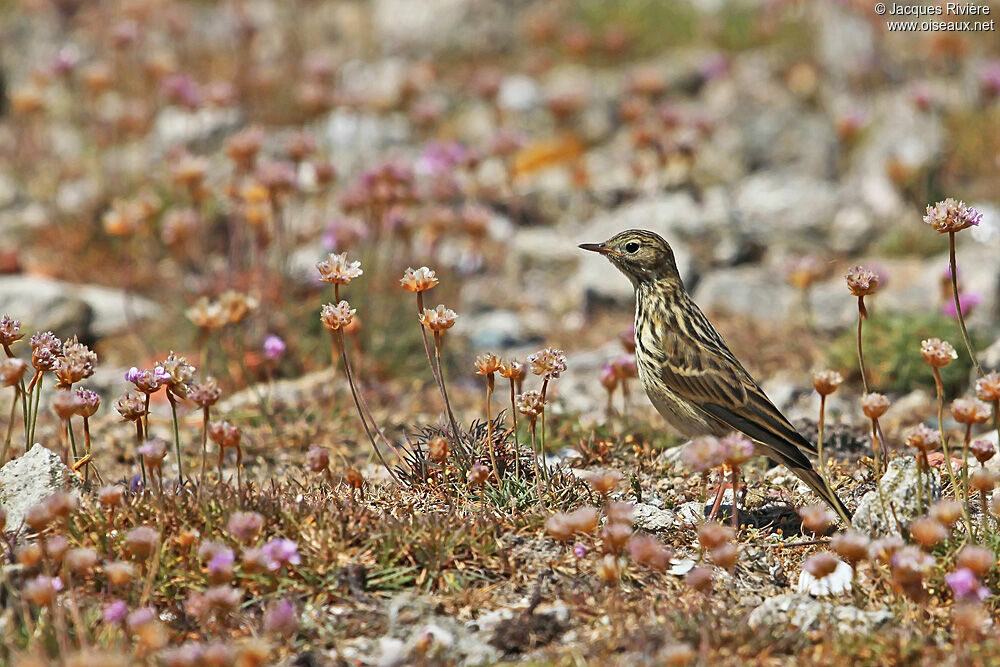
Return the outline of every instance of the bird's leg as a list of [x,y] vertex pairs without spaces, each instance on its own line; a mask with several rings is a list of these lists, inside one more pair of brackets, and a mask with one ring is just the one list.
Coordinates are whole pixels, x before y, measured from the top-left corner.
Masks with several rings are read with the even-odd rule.
[[718,486],[716,496],[712,508],[708,517],[709,520],[713,520],[717,517],[723,497],[725,489],[725,475],[723,471],[723,477]]
[[740,474],[740,470],[739,466],[734,465],[732,471],[732,482],[733,496],[731,512],[732,528],[737,532],[739,528],[738,513],[738,499],[737,494],[739,486]]

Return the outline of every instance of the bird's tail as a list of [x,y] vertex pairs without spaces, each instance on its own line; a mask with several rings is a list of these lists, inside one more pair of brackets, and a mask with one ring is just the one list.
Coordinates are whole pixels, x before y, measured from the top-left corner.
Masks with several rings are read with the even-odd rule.
[[798,447],[785,443],[779,448],[767,443],[760,443],[761,447],[767,455],[785,466],[804,482],[844,520],[846,524],[850,525],[852,514],[815,469]]
[[828,488],[822,477],[811,466],[807,468],[793,466],[788,464],[789,469],[793,472],[804,482],[809,486],[811,490],[815,493],[835,510],[849,527],[851,523],[852,514],[831,488]]

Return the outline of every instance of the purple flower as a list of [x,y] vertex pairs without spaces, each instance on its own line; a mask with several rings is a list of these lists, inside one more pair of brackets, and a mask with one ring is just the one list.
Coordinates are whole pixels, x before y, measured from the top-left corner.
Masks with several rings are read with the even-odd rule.
[[129,490],[133,493],[139,494],[143,489],[143,485],[141,475],[137,473],[131,479],[129,483]]
[[580,543],[576,543],[573,548],[574,555],[578,558],[583,558],[587,554],[587,550],[586,546]]
[[264,545],[262,549],[265,556],[269,560],[268,567],[270,570],[275,571],[286,565],[297,565],[301,563],[301,558],[297,550],[297,542],[283,538],[275,538]]
[[264,630],[288,637],[295,633],[298,624],[296,612],[292,604],[288,600],[282,599],[271,604],[267,610],[264,617]]
[[123,600],[115,599],[104,606],[103,613],[103,622],[110,625],[118,624],[124,621],[128,613],[127,605]]
[[128,382],[135,383],[139,376],[140,376],[141,372],[137,367],[133,366],[126,372],[125,376],[125,380]]
[[[959,301],[962,315],[967,316],[976,307],[982,303],[983,298],[980,294],[972,292],[959,292]],[[955,307],[954,298],[945,302],[942,306],[941,312],[946,316],[957,319],[958,315]]]
[[951,590],[956,600],[975,600],[982,601],[990,594],[989,590],[982,586],[974,573],[969,568],[959,568],[956,571],[945,576],[945,582]]
[[197,83],[188,75],[183,73],[177,73],[167,76],[164,80],[162,86],[163,93],[169,102],[192,109],[197,109],[203,101],[203,95]]
[[447,172],[467,161],[468,153],[464,146],[458,142],[449,142],[445,143],[435,142],[427,146],[418,161],[418,168],[422,171],[433,176]]
[[161,383],[171,380],[171,376],[161,365],[157,365],[153,370],[153,375],[154,379]]
[[226,548],[218,551],[212,556],[207,565],[207,569],[211,575],[225,574],[230,572],[232,568],[235,559],[233,550]]
[[286,349],[286,344],[278,335],[267,335],[263,343],[263,349],[265,357],[270,360],[275,361],[280,360]]

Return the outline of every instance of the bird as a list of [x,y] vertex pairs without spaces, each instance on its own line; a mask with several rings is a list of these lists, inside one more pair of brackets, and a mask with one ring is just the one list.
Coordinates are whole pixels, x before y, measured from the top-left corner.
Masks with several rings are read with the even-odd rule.
[[663,418],[684,437],[724,436],[737,431],[753,440],[758,451],[787,467],[846,521],[852,516],[844,504],[812,466],[807,454],[817,454],[816,447],[798,432],[767,396],[759,384],[734,355],[721,335],[688,293],[680,276],[672,248],[666,240],[654,232],[642,230],[626,230],[603,242],[582,244],[579,248],[603,255],[631,281],[635,294],[635,353],[638,372],[647,396]]

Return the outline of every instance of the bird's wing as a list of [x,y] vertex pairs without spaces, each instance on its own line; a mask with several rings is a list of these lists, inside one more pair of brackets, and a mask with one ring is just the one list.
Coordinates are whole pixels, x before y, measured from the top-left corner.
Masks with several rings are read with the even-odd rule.
[[[757,383],[736,359],[722,341],[695,341],[676,332],[664,332],[663,343],[666,354],[661,366],[663,382],[679,396],[735,430],[742,432],[757,441],[775,446],[778,441],[806,451],[815,452],[813,445],[798,432],[772,403]],[[808,463],[800,453],[801,463]],[[789,452],[790,458],[797,458],[793,452]]]
[[815,447],[798,432],[770,400],[752,377],[734,356],[713,328],[708,336],[703,335],[696,340],[674,331],[659,331],[659,336],[665,355],[660,359],[661,379],[673,392],[707,415],[756,441],[763,453],[788,467],[818,495],[845,517],[850,517],[850,513],[833,491],[828,488],[803,452],[817,453]]

